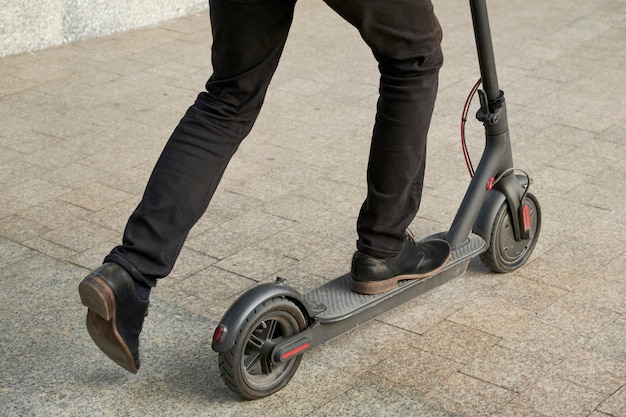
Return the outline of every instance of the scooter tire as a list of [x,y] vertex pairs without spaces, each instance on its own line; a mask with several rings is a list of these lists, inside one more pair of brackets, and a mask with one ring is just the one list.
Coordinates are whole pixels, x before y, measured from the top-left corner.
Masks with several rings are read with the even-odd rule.
[[511,272],[519,268],[527,262],[531,255],[537,243],[541,227],[541,209],[538,200],[532,193],[528,193],[525,199],[525,203],[529,205],[530,211],[531,223],[530,238],[520,241],[516,241],[509,207],[506,201],[502,203],[494,219],[490,241],[491,243],[487,251],[480,256],[481,261],[494,272],[499,273],[506,273]]
[[298,306],[291,301],[283,297],[276,297],[267,300],[257,306],[246,319],[231,349],[219,354],[218,363],[221,377],[226,386],[243,399],[258,399],[271,395],[285,387],[295,373],[302,359],[302,354],[284,363],[273,363],[268,348],[278,338],[290,336],[306,328],[307,320]]

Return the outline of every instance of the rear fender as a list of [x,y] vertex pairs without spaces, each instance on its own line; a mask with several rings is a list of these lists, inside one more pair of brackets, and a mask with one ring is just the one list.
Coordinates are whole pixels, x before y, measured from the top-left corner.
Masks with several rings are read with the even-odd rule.
[[248,317],[254,310],[257,306],[270,299],[278,297],[284,297],[294,302],[302,311],[309,322],[317,315],[324,311],[325,307],[320,305],[315,305],[305,300],[301,293],[285,284],[280,277],[273,283],[266,283],[254,286],[239,297],[229,308],[224,314],[213,335],[212,349],[216,352],[221,353],[228,351],[234,344],[239,332]]

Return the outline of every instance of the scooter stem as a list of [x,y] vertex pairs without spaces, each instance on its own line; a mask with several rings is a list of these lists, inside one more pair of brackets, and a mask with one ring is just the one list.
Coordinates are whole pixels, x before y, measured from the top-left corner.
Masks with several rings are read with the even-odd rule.
[[473,23],[477,52],[483,87],[489,101],[495,100],[500,96],[500,92],[496,70],[492,39],[486,3],[486,0],[469,0]]
[[[491,188],[489,184],[491,179],[508,169],[513,167],[512,155],[506,109],[503,93],[499,89],[492,40],[486,4],[486,0],[469,0],[474,29],[479,64],[484,92],[481,92],[481,109],[477,116],[484,124],[486,139],[485,148],[480,162],[446,238],[453,249],[457,248],[465,244],[468,240],[469,235]],[[514,201],[516,196],[506,196]],[[508,177],[505,182],[511,181]]]

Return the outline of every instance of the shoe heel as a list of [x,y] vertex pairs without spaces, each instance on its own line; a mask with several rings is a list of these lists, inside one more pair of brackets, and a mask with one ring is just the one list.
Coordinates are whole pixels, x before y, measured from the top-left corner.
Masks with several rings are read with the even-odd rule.
[[397,287],[398,280],[394,278],[382,281],[361,282],[353,279],[350,280],[350,286],[351,290],[357,293],[368,295],[373,295],[389,291]]
[[79,293],[82,304],[107,321],[111,320],[113,317],[115,309],[115,297],[110,287],[100,278],[93,275],[88,275],[79,285]]

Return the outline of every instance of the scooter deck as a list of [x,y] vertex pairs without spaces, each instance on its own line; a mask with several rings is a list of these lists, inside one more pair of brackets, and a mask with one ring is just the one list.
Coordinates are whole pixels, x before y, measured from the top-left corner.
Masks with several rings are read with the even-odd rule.
[[380,294],[366,295],[353,292],[350,288],[350,273],[343,275],[303,295],[308,302],[325,305],[326,309],[314,318],[321,324],[327,324],[340,321],[345,321],[354,316],[360,318],[351,321],[354,326],[361,324],[403,303],[464,273],[471,258],[483,252],[486,243],[479,235],[471,234],[466,244],[453,250],[448,264],[436,274],[424,279],[400,281],[396,289]]

